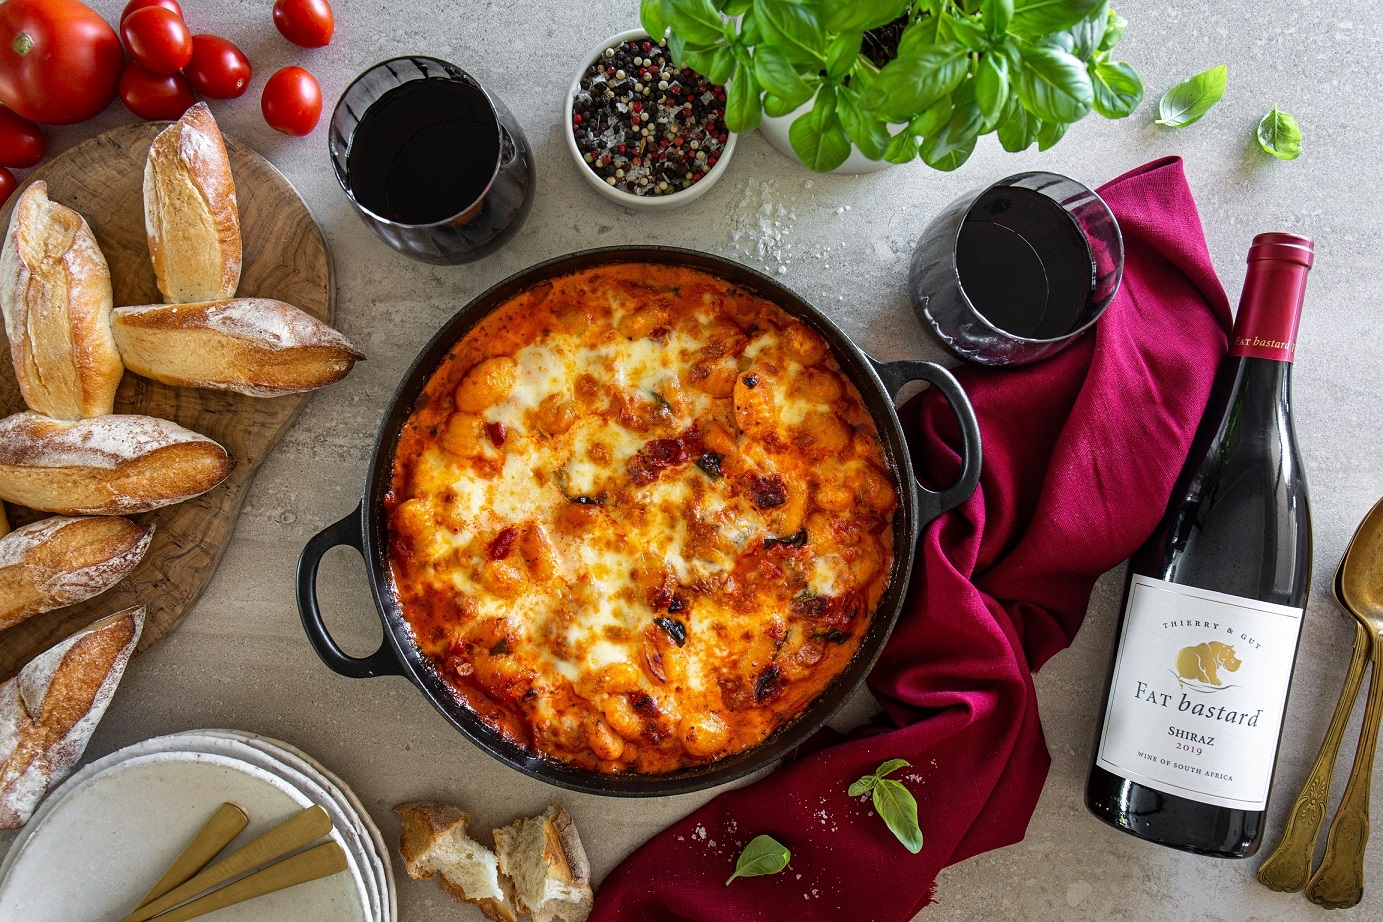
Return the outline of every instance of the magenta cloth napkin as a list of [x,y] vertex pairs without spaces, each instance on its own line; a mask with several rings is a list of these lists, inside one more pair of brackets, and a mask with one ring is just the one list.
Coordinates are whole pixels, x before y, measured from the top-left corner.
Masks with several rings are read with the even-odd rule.
[[[967,503],[928,526],[923,536],[905,610],[869,681],[885,717],[844,737],[822,730],[805,753],[755,784],[724,793],[647,842],[609,875],[599,892],[591,922],[650,920],[871,920],[903,922],[928,903],[939,870],[962,859],[1022,840],[1050,765],[1030,674],[1075,637],[1096,578],[1128,557],[1152,532],[1165,506],[1201,414],[1231,325],[1230,308],[1207,252],[1200,220],[1178,158],[1166,158],[1133,170],[1099,189],[1120,222],[1127,252],[1121,291],[1093,333],[1053,358],[1015,371],[965,366],[956,373],[976,409],[984,441],[984,467],[980,487]],[[916,856],[903,849],[865,799],[846,796],[850,782],[897,756],[912,764],[894,775],[916,795],[925,845]],[[959,467],[956,424],[938,394],[906,406],[903,416],[919,474],[934,485],[950,483]],[[743,845],[765,832],[791,848],[792,863],[780,874],[726,882]]]

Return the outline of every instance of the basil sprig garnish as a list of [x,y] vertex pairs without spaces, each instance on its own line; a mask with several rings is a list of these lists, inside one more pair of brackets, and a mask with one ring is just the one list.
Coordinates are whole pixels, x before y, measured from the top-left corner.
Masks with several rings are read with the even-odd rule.
[[1159,116],[1156,120],[1156,124],[1174,128],[1185,127],[1199,120],[1223,98],[1227,84],[1227,66],[1222,64],[1211,68],[1173,86],[1164,93],[1159,102]]
[[726,882],[727,887],[735,878],[762,876],[778,873],[787,866],[791,858],[791,853],[786,847],[768,835],[759,835],[748,844],[739,856],[734,873]]
[[901,782],[884,776],[911,764],[905,760],[895,758],[882,763],[874,773],[865,775],[854,782],[848,789],[849,796],[855,797],[870,791],[874,808],[898,840],[913,854],[918,853],[923,845],[923,837],[918,821],[917,804],[915,798]]
[[1285,160],[1297,159],[1301,152],[1302,134],[1296,121],[1289,113],[1282,112],[1276,105],[1260,122],[1257,128],[1257,139],[1263,150],[1277,158]]

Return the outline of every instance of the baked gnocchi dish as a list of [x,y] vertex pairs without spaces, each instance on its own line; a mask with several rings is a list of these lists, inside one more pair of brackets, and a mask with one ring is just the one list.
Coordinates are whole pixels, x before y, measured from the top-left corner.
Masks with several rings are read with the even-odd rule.
[[853,657],[890,579],[897,488],[871,417],[820,335],[779,307],[722,279],[692,268],[632,263],[579,271],[528,289],[490,313],[454,346],[427,384],[400,435],[386,505],[391,585],[416,643],[459,699],[496,732],[536,755],[599,772],[666,773],[752,748],[800,714]]

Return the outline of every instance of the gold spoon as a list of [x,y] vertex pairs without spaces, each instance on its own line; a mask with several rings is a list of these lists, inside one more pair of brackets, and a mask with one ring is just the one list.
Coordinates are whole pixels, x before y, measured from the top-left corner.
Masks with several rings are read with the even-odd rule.
[[248,818],[240,808],[224,802],[177,857],[166,872],[138,905],[142,907],[188,881],[204,869],[248,824]]
[[1383,709],[1383,500],[1378,501],[1361,523],[1342,564],[1338,587],[1343,601],[1370,635],[1372,672],[1368,699],[1355,758],[1343,797],[1331,826],[1323,861],[1308,883],[1306,894],[1311,901],[1327,908],[1346,908],[1356,905],[1363,895],[1363,862],[1369,831],[1370,782]]
[[[1316,841],[1325,820],[1331,781],[1340,745],[1361,686],[1371,649],[1369,630],[1356,618],[1353,650],[1344,685],[1319,753],[1290,812],[1278,846],[1260,866],[1257,873],[1259,882],[1277,892],[1297,892],[1303,890],[1309,882]],[[1340,581],[1352,541],[1335,572],[1334,592],[1337,602],[1347,610],[1340,589]]]

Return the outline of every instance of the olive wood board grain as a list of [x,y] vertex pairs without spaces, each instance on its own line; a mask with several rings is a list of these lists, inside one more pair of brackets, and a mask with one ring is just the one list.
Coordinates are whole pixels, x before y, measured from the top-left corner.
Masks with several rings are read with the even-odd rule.
[[[168,386],[126,372],[116,397],[115,412],[163,417],[218,441],[237,463],[228,479],[204,495],[133,518],[156,525],[151,545],[136,570],[118,585],[88,601],[34,616],[0,634],[0,681],[9,678],[34,656],[98,618],[138,603],[147,607],[147,620],[137,653],[149,649],[174,629],[204,589],[226,549],[248,487],[260,465],[310,397],[307,393],[268,398]],[[119,127],[75,146],[35,171],[26,181],[46,180],[50,199],[81,212],[91,227],[110,267],[115,306],[161,302],[149,256],[144,221],[142,183],[147,152],[153,137],[169,123],[140,123]],[[236,190],[243,240],[243,268],[237,295],[275,298],[293,304],[329,324],[333,315],[335,291],[332,264],[323,234],[296,190],[267,160],[230,137],[225,139]],[[26,410],[9,359],[9,345],[0,327],[0,417]],[[8,505],[11,528],[49,515]],[[0,228],[7,228],[21,188],[0,212]]]

